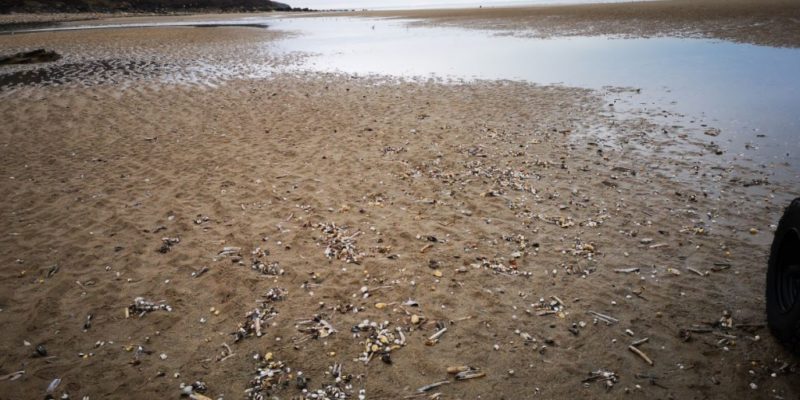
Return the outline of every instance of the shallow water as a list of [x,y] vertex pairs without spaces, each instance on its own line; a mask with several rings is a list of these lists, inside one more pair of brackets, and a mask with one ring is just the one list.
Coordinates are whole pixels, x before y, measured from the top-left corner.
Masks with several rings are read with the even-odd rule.
[[[409,27],[407,20],[334,17],[325,18],[281,18],[259,16],[218,20],[116,25],[66,26],[45,30],[67,30],[91,28],[170,26],[254,26],[299,33],[275,42],[265,42],[263,51],[272,54],[311,54],[284,70],[338,72],[353,74],[453,80],[500,79],[604,89],[610,86],[634,88],[639,90],[620,93],[609,91],[608,99],[618,111],[644,109],[669,124],[684,127],[694,135],[721,145],[728,160],[748,159],[758,163],[777,165],[789,164],[789,179],[800,180],[800,75],[800,49],[777,48],[705,39],[657,38],[562,37],[545,39],[458,28]],[[274,65],[254,63],[248,65],[199,61],[191,70],[191,82],[216,81],[238,76],[265,77],[276,71]],[[9,82],[25,82],[31,79],[50,76],[51,68],[41,74],[7,76]],[[715,138],[701,134],[710,126],[722,131]],[[186,80],[181,72],[175,72],[177,82]]]
[[600,89],[607,86],[633,87],[641,91],[625,99],[629,106],[662,109],[686,116],[673,123],[692,125],[703,131],[705,125],[721,129],[719,136],[707,139],[717,141],[730,153],[759,162],[800,162],[800,50],[760,46],[705,39],[576,37],[541,39],[454,28],[407,27],[407,21],[343,18],[315,18],[311,19],[279,19],[271,22],[273,29],[296,30],[303,34],[279,42],[277,47],[286,52],[307,52],[315,54],[297,67],[304,70],[345,72],[351,74],[380,74],[407,77],[432,77],[461,80],[484,79],[522,80],[543,84],[559,84]]

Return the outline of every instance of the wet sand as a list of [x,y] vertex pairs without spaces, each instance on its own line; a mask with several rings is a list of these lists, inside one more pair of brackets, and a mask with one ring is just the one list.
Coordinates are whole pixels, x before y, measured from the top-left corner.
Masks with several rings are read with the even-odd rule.
[[449,25],[477,29],[486,29],[502,31],[517,35],[540,37],[571,35],[608,35],[642,37],[663,36],[715,38],[762,45],[800,47],[800,0],[767,0],[763,1],[735,0],[666,0],[629,3],[616,3],[581,5],[492,8],[360,12],[354,14],[378,17],[393,17],[421,19],[420,24]]
[[[280,34],[257,28],[168,28],[83,32],[62,32],[0,37],[0,48],[72,48],[64,62],[90,62],[117,54],[175,69],[123,65],[122,73],[107,75],[78,68],[78,82],[13,85],[0,90],[2,168],[0,220],[5,228],[0,243],[0,375],[26,371],[17,380],[0,376],[0,399],[42,398],[52,379],[62,379],[54,394],[70,393],[71,398],[178,398],[181,383],[205,382],[209,398],[243,398],[266,354],[292,368],[278,373],[266,398],[303,396],[295,380],[301,370],[311,390],[333,383],[328,367],[340,362],[351,381],[338,385],[355,399],[362,388],[369,399],[393,399],[415,394],[417,388],[446,379],[451,382],[417,398],[442,393],[441,398],[620,398],[626,394],[659,398],[797,398],[797,361],[774,341],[765,327],[763,292],[766,259],[771,231],[788,199],[799,194],[790,182],[769,182],[769,168],[714,162],[718,146],[686,137],[684,130],[647,115],[619,115],[595,91],[509,82],[444,83],[327,75],[278,74],[255,79],[192,80],[180,72],[205,60],[236,65],[279,65],[287,60],[270,56],[267,44]],[[390,352],[391,365],[376,356],[367,365],[361,360],[367,334],[350,330],[366,319],[404,330],[405,343]],[[264,321],[261,338],[252,335],[234,343],[237,328],[256,307],[272,316]],[[343,230],[338,238],[351,245],[355,261],[325,255],[332,238],[321,226],[332,223]],[[446,369],[460,364],[480,368],[486,377],[456,382]],[[303,333],[297,324],[318,315],[337,332]],[[138,296],[172,307],[139,315],[139,310],[126,310]],[[613,372],[617,382],[583,381],[596,371]],[[283,300],[264,300],[271,287],[288,290]],[[653,361],[652,367],[628,347],[647,337],[638,348]],[[425,343],[442,325],[448,329],[432,346]],[[33,355],[41,343],[47,355]]]

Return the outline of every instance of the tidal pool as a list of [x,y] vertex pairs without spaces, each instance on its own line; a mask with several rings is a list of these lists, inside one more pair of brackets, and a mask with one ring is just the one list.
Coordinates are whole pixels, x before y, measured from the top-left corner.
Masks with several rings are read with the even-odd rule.
[[705,39],[660,37],[651,38],[572,37],[538,38],[469,29],[408,26],[409,21],[389,19],[343,18],[293,18],[271,20],[272,29],[295,31],[301,33],[279,42],[276,48],[286,52],[302,52],[312,54],[295,68],[303,70],[420,78],[430,77],[448,80],[519,80],[542,84],[558,84],[599,89],[610,86],[640,89],[625,101],[629,107],[661,109],[684,116],[682,123],[719,128],[719,136],[712,138],[739,157],[765,163],[800,163],[800,68],[800,49],[778,48]]

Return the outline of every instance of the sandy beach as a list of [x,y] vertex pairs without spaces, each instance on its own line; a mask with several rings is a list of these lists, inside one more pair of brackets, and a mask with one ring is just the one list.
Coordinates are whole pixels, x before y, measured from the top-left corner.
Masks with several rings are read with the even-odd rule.
[[[622,115],[595,90],[507,81],[446,82],[312,73],[278,73],[244,79],[253,66],[280,66],[293,61],[271,52],[269,45],[285,33],[248,27],[183,27],[0,35],[2,53],[45,47],[66,55],[59,67],[30,75],[7,75],[26,70],[8,66],[0,90],[0,172],[0,263],[0,399],[44,398],[55,378],[54,398],[177,398],[193,382],[195,398],[304,399],[321,388],[329,398],[418,399],[652,398],[661,399],[790,399],[800,397],[797,360],[774,340],[765,326],[763,294],[767,252],[775,224],[788,200],[800,194],[794,182],[770,180],[773,167],[723,162],[713,136],[697,139],[650,110]],[[736,1],[731,15],[709,14],[718,31],[698,21],[691,33],[755,43],[797,46],[796,29],[728,31],[722,20],[751,25],[748,2]],[[513,30],[548,19],[549,8],[533,8],[518,16],[500,11],[425,11],[429,22]],[[581,7],[565,34],[587,31],[580,19],[591,13],[599,21],[625,20],[616,5]],[[205,80],[196,63],[227,67],[217,80]],[[789,23],[796,2],[781,3],[776,27]],[[625,31],[634,35],[663,34],[659,24],[641,23],[653,30]],[[460,366],[469,377],[459,381],[447,368]],[[598,22],[595,26],[614,35],[615,24]],[[658,10],[659,3],[640,3],[638,10]],[[419,18],[424,14],[391,12],[400,17]],[[115,61],[120,53],[142,62]],[[544,29],[562,30],[563,20]],[[422,393],[418,388],[447,381]],[[696,2],[718,8],[716,0]]]

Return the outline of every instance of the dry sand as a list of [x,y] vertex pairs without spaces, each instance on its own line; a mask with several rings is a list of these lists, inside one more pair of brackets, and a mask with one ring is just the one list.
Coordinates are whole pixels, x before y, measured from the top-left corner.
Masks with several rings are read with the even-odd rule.
[[[205,381],[210,398],[242,398],[259,364],[253,356],[269,354],[293,368],[269,394],[283,399],[301,395],[294,378],[300,370],[314,389],[331,382],[327,367],[341,362],[355,393],[364,388],[368,399],[394,399],[413,394],[418,387],[446,379],[449,365],[479,367],[487,376],[436,388],[442,399],[618,398],[627,393],[638,398],[798,398],[796,359],[779,346],[764,327],[763,285],[771,226],[797,189],[783,183],[749,186],[771,171],[721,163],[708,142],[684,139],[682,129],[655,124],[647,118],[620,117],[594,91],[506,82],[451,84],[382,80],[330,75],[275,75],[267,78],[211,81],[171,75],[202,57],[238,65],[286,62],[263,49],[276,35],[264,30],[236,28],[170,28],[0,36],[0,48],[46,47],[73,50],[63,63],[95,62],[89,51],[152,62],[144,67],[125,63],[113,73],[76,68],[77,79],[90,83],[18,85],[1,89],[0,246],[0,375],[25,370],[19,379],[0,379],[0,399],[41,398],[52,379],[62,379],[54,395],[68,392],[74,398],[178,398],[180,382]],[[354,361],[364,350],[364,335],[355,338],[350,328],[366,319],[404,328],[406,344],[391,353],[392,364]],[[235,342],[232,334],[273,286],[289,290],[285,299],[272,304],[278,314],[265,324],[264,335]],[[321,223],[334,223],[354,236],[359,263],[327,258]],[[316,339],[298,331],[295,324],[319,314],[338,331]],[[125,309],[139,296],[173,307],[127,318]],[[253,251],[260,248],[264,264],[277,262],[285,274],[270,277],[252,269]],[[582,383],[590,371],[613,371],[619,379],[611,390],[602,382]],[[640,348],[655,362],[652,367],[628,349],[631,341],[649,338]],[[425,345],[437,322],[449,329],[434,346]],[[218,253],[228,246],[240,247],[241,260]],[[588,312],[607,314],[619,321],[609,326]],[[162,254],[163,238],[181,239]],[[33,356],[37,344],[46,346],[47,356]],[[639,267],[635,274],[614,271]],[[197,279],[191,273],[209,268]],[[402,305],[411,298],[420,306]],[[425,317],[413,325],[412,315]]]

